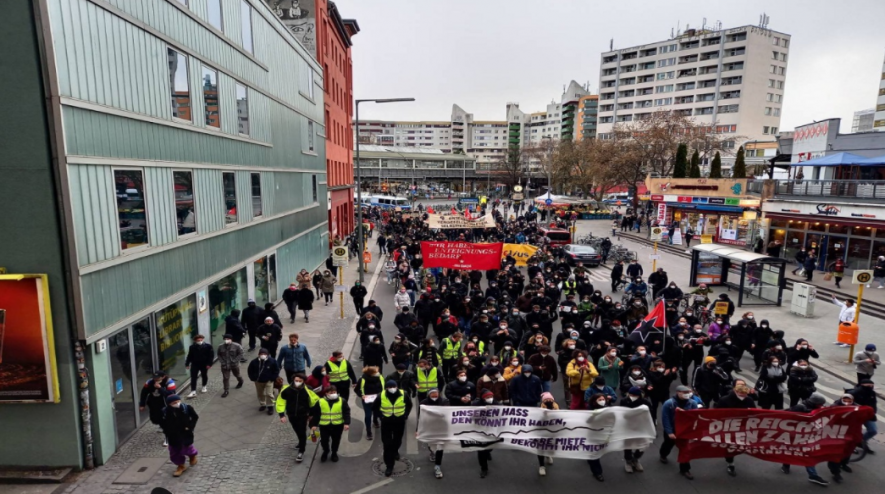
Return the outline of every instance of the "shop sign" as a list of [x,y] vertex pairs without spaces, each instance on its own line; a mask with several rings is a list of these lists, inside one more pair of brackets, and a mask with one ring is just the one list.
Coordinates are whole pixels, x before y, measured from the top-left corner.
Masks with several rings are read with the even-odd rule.
[[658,204],[657,216],[658,224],[662,224],[666,223],[667,217],[668,209],[665,203]]
[[704,197],[692,197],[692,203],[707,204],[708,202],[708,198]]
[[724,205],[726,200],[725,198],[709,198],[708,204],[713,205]]
[[720,240],[736,240],[737,236],[737,230],[733,229],[720,229]]
[[659,202],[660,201],[664,201],[664,195],[650,195],[651,201]]
[[740,205],[740,199],[734,198],[726,198],[725,201],[725,205],[729,205],[738,206]]
[[666,202],[677,202],[678,195],[672,195],[666,194],[668,195],[663,195],[663,201]]
[[677,202],[682,203],[691,203],[692,201],[692,197],[690,196],[677,196]]
[[878,214],[881,207],[872,204],[868,204],[863,206],[841,203],[815,203],[773,202],[766,202],[761,205],[764,212],[797,214],[813,216],[822,216],[830,218],[865,218],[876,219],[883,214]]
[[723,244],[741,246],[746,246],[746,241],[742,240],[736,240],[724,239],[720,238],[719,243]]

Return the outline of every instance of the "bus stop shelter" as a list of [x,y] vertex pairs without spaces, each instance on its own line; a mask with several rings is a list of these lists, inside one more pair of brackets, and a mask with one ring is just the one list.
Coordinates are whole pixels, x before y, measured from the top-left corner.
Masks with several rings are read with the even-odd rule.
[[719,244],[701,244],[692,247],[690,286],[695,287],[702,283],[712,286],[725,286],[738,291],[737,306],[752,305],[782,305],[782,295],[785,284],[785,272],[787,260]]

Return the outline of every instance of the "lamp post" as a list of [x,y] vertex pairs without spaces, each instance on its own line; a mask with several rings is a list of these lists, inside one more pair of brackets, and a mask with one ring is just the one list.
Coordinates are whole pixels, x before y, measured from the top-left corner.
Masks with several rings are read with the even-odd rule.
[[[364,102],[381,103],[410,102],[416,101],[414,98],[390,98],[386,99],[369,99],[355,100],[355,114],[356,154],[355,159],[357,194],[357,216],[359,232],[357,236],[359,249],[358,259],[359,265],[359,279],[360,283],[364,283],[364,272],[365,268],[364,264],[363,255],[365,249],[363,232],[362,219],[361,184],[360,159],[359,132],[359,105]],[[379,178],[381,171],[379,168]]]

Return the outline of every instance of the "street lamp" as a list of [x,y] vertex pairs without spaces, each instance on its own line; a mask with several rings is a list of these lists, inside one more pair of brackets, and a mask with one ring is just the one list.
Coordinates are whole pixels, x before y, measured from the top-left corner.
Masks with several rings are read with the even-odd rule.
[[[359,269],[359,279],[360,283],[364,283],[364,272],[365,268],[363,259],[364,245],[364,240],[362,222],[362,215],[360,157],[359,134],[359,107],[360,103],[368,102],[379,103],[414,102],[415,98],[390,98],[386,99],[369,99],[355,100],[355,114],[356,154],[355,159],[357,194],[357,210],[359,234],[357,235],[358,239],[359,253],[358,257]],[[381,172],[379,167],[379,178]]]

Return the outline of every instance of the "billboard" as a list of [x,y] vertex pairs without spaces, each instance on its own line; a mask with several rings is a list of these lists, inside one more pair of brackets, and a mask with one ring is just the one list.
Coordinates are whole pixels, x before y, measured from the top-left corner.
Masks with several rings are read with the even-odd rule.
[[312,57],[317,58],[316,14],[315,0],[265,0],[264,1]]
[[58,403],[60,399],[49,296],[48,276],[44,274],[0,274],[0,403],[31,402],[47,402]]

